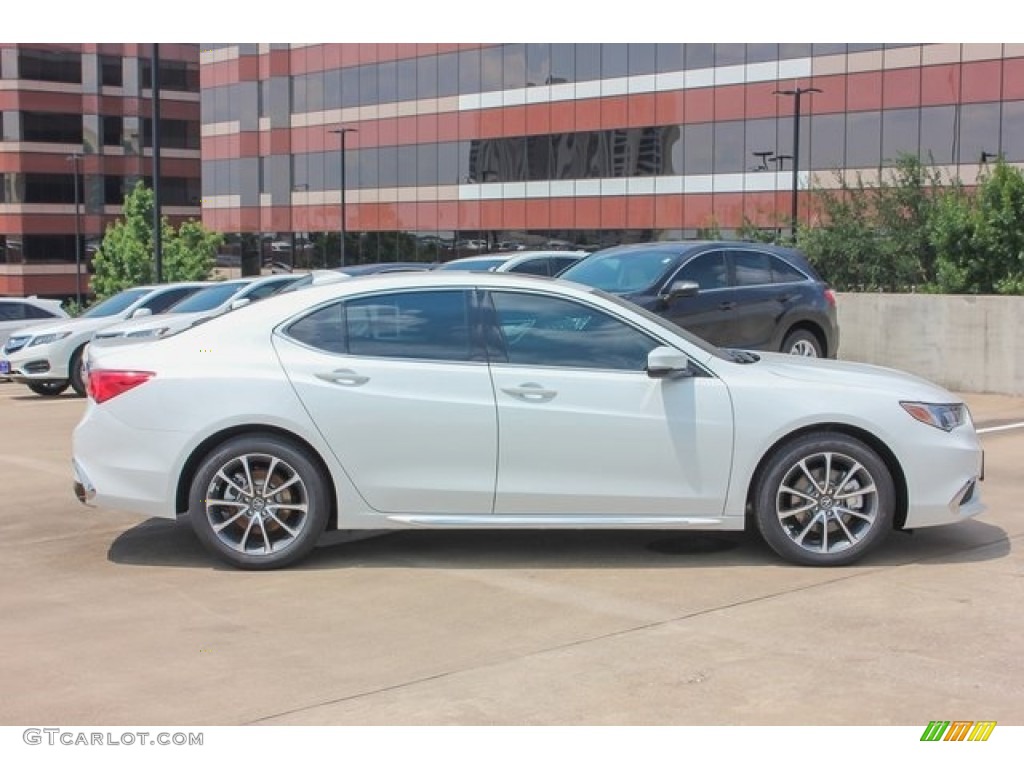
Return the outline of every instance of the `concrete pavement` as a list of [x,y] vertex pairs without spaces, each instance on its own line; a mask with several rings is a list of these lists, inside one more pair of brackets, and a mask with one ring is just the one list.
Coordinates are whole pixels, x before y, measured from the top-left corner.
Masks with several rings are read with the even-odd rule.
[[[822,570],[786,566],[753,534],[687,534],[663,532],[404,532],[318,550],[301,566],[283,572],[247,573],[223,568],[203,551],[186,524],[141,519],[132,514],[85,510],[70,491],[69,440],[85,402],[69,396],[44,401],[17,384],[0,384],[0,476],[5,502],[0,513],[0,645],[0,724],[126,725],[345,724],[925,724],[936,717],[1024,724],[1022,577],[1020,490],[1024,485],[1024,429],[985,434],[987,514],[956,526],[891,536],[879,554],[854,567]],[[967,398],[979,427],[1024,421],[1024,399],[972,395]]]

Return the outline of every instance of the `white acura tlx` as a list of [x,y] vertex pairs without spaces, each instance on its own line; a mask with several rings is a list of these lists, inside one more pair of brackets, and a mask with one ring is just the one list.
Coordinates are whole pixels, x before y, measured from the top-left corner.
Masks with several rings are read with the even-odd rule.
[[558,280],[504,274],[443,271],[369,276],[276,296],[148,344],[91,348],[87,360],[89,403],[74,436],[74,489],[82,502],[167,518],[187,515],[199,539],[212,553],[240,568],[265,569],[295,564],[330,530],[518,528],[739,530],[753,525],[781,558],[806,565],[847,565],[875,549],[891,530],[954,523],[984,511],[977,485],[983,474],[983,454],[966,406],[949,391],[907,374],[862,364],[715,348],[640,307],[600,291]]

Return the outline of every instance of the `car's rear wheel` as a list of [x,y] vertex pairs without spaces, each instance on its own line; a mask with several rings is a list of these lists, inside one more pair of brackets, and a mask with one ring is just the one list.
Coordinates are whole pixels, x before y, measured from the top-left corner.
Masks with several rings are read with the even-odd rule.
[[781,348],[781,352],[798,356],[817,357],[823,357],[823,350],[820,342],[813,332],[803,329],[798,329],[789,333],[785,338]]
[[84,354],[85,346],[83,345],[74,352],[69,362],[69,367],[70,385],[78,396],[83,397],[86,395],[86,381],[84,367]]
[[205,458],[194,475],[190,488],[189,506],[191,523],[200,540],[212,553],[234,566],[246,569],[272,569],[290,565],[308,555],[325,529],[329,513],[328,485],[320,468],[306,451],[291,442],[272,435],[245,435],[228,440]]
[[864,443],[845,434],[825,432],[804,435],[780,447],[768,461],[755,490],[754,510],[757,526],[767,543],[783,558],[797,564],[821,566],[849,564],[864,556],[881,542],[892,528],[896,501],[894,483],[890,471],[876,452]]
[[44,381],[32,382],[27,384],[28,388],[35,394],[46,397],[53,397],[62,394],[69,386],[68,380],[56,380],[54,381]]

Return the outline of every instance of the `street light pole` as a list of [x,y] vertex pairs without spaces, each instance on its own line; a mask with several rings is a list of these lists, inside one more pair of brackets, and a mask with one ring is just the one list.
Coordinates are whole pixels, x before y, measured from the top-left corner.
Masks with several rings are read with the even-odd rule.
[[151,71],[151,129],[153,204],[153,231],[155,278],[157,283],[162,283],[162,227],[161,204],[161,163],[160,96],[159,44],[155,43],[152,46]]
[[340,135],[340,258],[340,266],[346,266],[346,247],[345,243],[346,233],[346,162],[345,157],[346,133],[357,132],[357,129],[349,127],[342,127],[337,129],[333,129],[328,132]]
[[795,243],[797,233],[798,221],[798,191],[799,169],[800,122],[801,112],[801,96],[806,93],[822,93],[821,89],[813,87],[802,88],[798,88],[773,91],[774,95],[794,96],[794,117],[793,140],[792,173],[791,224],[791,234]]
[[75,264],[76,286],[76,303],[80,310],[82,306],[81,279],[81,261],[82,247],[80,211],[80,199],[79,190],[81,175],[80,164],[82,156],[80,153],[74,153],[67,157],[67,161],[72,162],[74,169],[74,196],[75,218]]

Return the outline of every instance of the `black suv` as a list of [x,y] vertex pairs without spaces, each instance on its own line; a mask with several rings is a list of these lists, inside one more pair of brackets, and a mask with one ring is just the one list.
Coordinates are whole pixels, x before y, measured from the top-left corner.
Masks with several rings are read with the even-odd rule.
[[662,316],[720,347],[763,350],[818,357],[836,357],[839,340],[835,296],[799,251],[776,246],[742,242],[714,241],[682,241],[625,245],[597,251],[562,273],[559,277],[614,293]]

